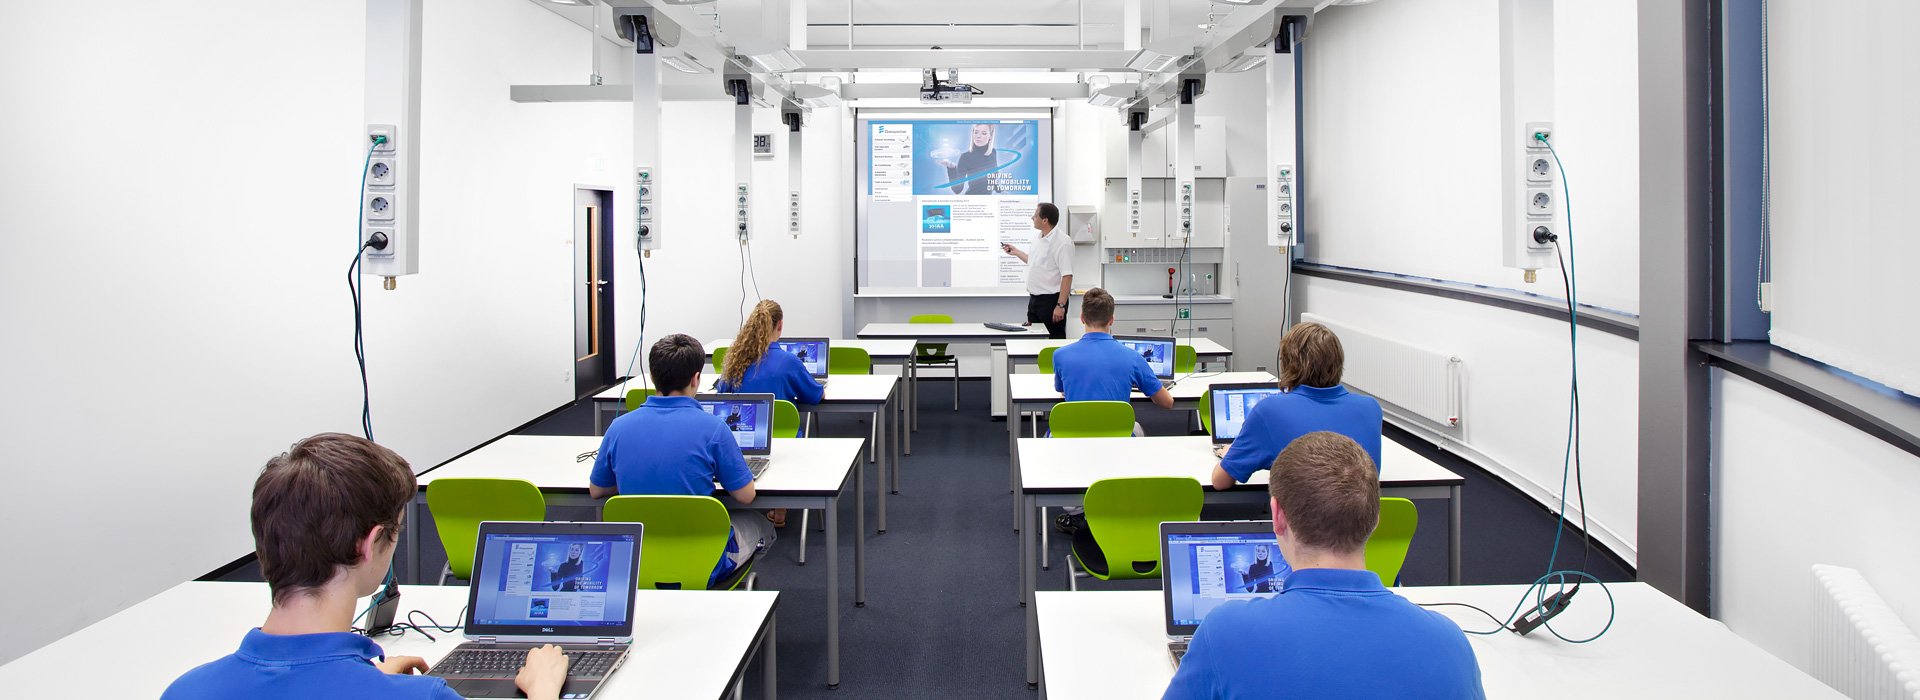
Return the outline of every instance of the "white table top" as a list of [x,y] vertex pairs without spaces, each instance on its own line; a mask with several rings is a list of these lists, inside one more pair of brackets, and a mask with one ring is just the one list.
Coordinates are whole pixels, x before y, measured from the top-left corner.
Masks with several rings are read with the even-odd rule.
[[[76,697],[123,698],[156,698],[176,677],[195,667],[233,652],[249,629],[260,625],[271,607],[270,592],[264,583],[186,582],[1,667],[0,685],[9,697],[30,698]],[[597,697],[720,697],[776,605],[777,591],[637,591],[635,638],[629,657],[602,688]],[[444,624],[458,624],[469,593],[466,587],[404,586],[397,620],[416,609]],[[410,632],[402,636],[375,639],[388,655],[422,656],[431,666],[464,640],[459,633],[439,634],[436,643]]]
[[[853,339],[829,338],[829,347],[853,347],[865,350],[876,360],[888,359],[895,360],[911,357],[915,343],[913,340],[883,339]],[[729,348],[733,339],[721,339],[708,342],[705,346],[709,357],[716,348]],[[789,338],[810,337],[820,337],[792,335]]]
[[[1035,358],[1045,347],[1062,347],[1076,341],[1077,339],[1022,339],[1007,340],[1006,347],[1009,357],[1022,359]],[[1195,337],[1190,340],[1197,356],[1216,356],[1231,355],[1232,351],[1209,338],[1203,337]],[[1187,338],[1176,338],[1177,344],[1189,344]]]
[[[526,479],[543,490],[588,490],[592,461],[576,462],[577,455],[600,448],[601,436],[558,436],[508,435],[417,477],[422,489],[439,477]],[[767,495],[825,495],[838,493],[865,447],[864,438],[774,438],[768,468],[755,482],[756,492]]]
[[[1214,384],[1269,382],[1277,381],[1276,377],[1267,372],[1254,371],[1246,372],[1199,373],[1189,377],[1184,375],[1176,376],[1177,384],[1168,391],[1176,401],[1195,401]],[[1058,401],[1064,400],[1062,394],[1054,389],[1054,374],[1014,374],[1009,376],[1009,389],[1012,400],[1017,402]],[[1143,402],[1149,398],[1135,390],[1132,394],[1132,401]]]
[[[1021,332],[1003,331],[989,328],[978,322],[945,324],[869,323],[856,334],[864,339],[900,339],[938,341],[965,340],[991,340],[1021,338],[1047,338],[1048,334],[1043,326],[1031,327]],[[1018,323],[1018,319],[1003,322]]]
[[[877,404],[887,402],[902,377],[896,374],[836,374],[829,377],[821,403]],[[616,401],[623,402],[629,389],[650,387],[636,382],[625,385],[615,385],[593,396],[594,401]],[[719,376],[704,372],[701,393],[712,393]],[[800,410],[804,411],[808,408],[801,404]]]
[[[1606,698],[1838,698],[1837,692],[1644,583],[1608,584],[1620,608],[1612,628],[1600,639],[1585,645],[1567,644],[1540,628],[1526,638],[1507,633],[1491,636],[1470,635],[1488,698],[1577,697]],[[1159,698],[1174,673],[1166,651],[1162,592],[1156,591],[1037,592],[1036,604],[1048,698]],[[1395,590],[1416,602],[1460,602],[1474,604],[1504,617],[1521,597],[1523,585],[1405,588]],[[1597,586],[1586,585],[1571,607],[1553,622],[1568,638],[1584,638],[1601,628],[1607,611],[1605,596]],[[1490,630],[1494,622],[1465,607],[1434,608],[1467,629]]]
[[[1204,436],[1153,436],[1109,438],[1020,438],[1017,443],[1023,493],[1082,493],[1098,479],[1146,476],[1190,476],[1206,487],[1217,459],[1211,452],[1211,438]],[[1382,439],[1382,487],[1460,484],[1464,478],[1390,439]],[[1259,469],[1242,488],[1266,489],[1269,471]]]

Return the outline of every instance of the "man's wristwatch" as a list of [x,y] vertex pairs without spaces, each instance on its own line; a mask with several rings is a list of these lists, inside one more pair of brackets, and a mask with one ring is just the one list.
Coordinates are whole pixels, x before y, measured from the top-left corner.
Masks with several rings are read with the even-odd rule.
[[1062,309],[1067,308],[1068,304],[1064,302],[1056,304],[1056,308],[1060,308]]

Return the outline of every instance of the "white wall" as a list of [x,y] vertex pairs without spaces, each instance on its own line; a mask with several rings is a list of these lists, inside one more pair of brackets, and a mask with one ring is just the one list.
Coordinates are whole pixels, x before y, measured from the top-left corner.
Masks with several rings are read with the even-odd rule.
[[1714,369],[1711,380],[1714,505],[1712,515],[1714,616],[1745,638],[1804,670],[1808,663],[1809,596],[1812,589],[1810,565],[1829,564],[1857,568],[1910,627],[1920,630],[1920,557],[1916,557],[1913,534],[1920,531],[1920,458],[1744,378]]
[[[353,245],[362,137],[363,4],[352,3],[265,4],[244,11],[118,0],[98,3],[10,3],[0,13],[0,80],[19,109],[0,110],[0,127],[12,135],[0,160],[0,319],[12,341],[0,346],[7,400],[0,407],[0,492],[22,496],[0,514],[0,528],[20,534],[60,524],[60,538],[9,537],[0,553],[7,561],[61,561],[60,595],[48,598],[43,582],[13,577],[0,584],[0,598],[43,601],[11,609],[0,645],[2,662],[250,551],[247,512],[251,482],[265,460],[299,438],[320,431],[357,432],[359,397],[344,276]],[[571,399],[571,191],[573,183],[623,183],[627,116],[606,105],[515,105],[505,99],[509,83],[579,82],[586,73],[585,31],[523,0],[429,0],[426,11],[422,154],[422,270],[388,293],[370,285],[367,341],[377,436],[422,470]],[[101,556],[72,556],[73,543],[108,543]],[[140,31],[101,35],[102,18]]]
[[[1465,370],[1464,419],[1457,435],[1428,434],[1445,447],[1481,465],[1545,505],[1558,506],[1567,422],[1567,327],[1564,322],[1483,305],[1303,275],[1294,281],[1301,309],[1371,333],[1462,357]],[[1580,329],[1583,428],[1582,451],[1589,512],[1596,540],[1633,562],[1637,512],[1636,425],[1632,418],[1637,412],[1637,343],[1590,329]],[[1569,519],[1577,518],[1578,508],[1569,507]]]

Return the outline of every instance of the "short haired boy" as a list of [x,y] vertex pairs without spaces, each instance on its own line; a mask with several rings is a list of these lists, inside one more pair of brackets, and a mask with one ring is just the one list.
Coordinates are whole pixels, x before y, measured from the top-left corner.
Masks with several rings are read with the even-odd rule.
[[1211,482],[1216,490],[1226,490],[1249,479],[1254,472],[1267,468],[1291,441],[1311,431],[1331,431],[1347,436],[1364,448],[1376,466],[1380,463],[1382,440],[1382,408],[1373,397],[1349,392],[1342,384],[1344,353],[1338,336],[1320,323],[1302,322],[1289,329],[1280,340],[1280,386],[1286,393],[1267,397],[1248,411],[1239,434],[1212,471]]
[[[716,482],[740,505],[751,504],[756,495],[753,478],[740,447],[723,419],[704,410],[694,398],[706,363],[704,348],[690,336],[674,333],[655,343],[649,351],[650,376],[657,393],[636,409],[613,420],[603,438],[590,475],[590,496],[601,499],[617,495],[712,495]],[[751,512],[729,511],[733,535],[710,577],[710,584],[718,584],[747,561],[757,549],[771,544],[774,536],[765,518]]]
[[[428,668],[420,657],[387,657],[374,641],[351,632],[359,599],[374,593],[389,571],[405,509],[416,492],[416,478],[406,461],[387,448],[348,434],[324,433],[300,441],[268,462],[254,483],[251,522],[261,571],[272,593],[273,606],[264,623],[246,634],[237,652],[196,668],[179,677],[162,695],[163,700],[256,697],[297,698],[459,698],[440,678],[410,675]],[[567,660],[558,647],[549,645],[532,650],[515,680],[529,698],[557,698],[566,677]]]
[[1485,698],[1477,660],[1462,630],[1447,617],[1421,608],[1387,589],[1365,565],[1365,545],[1379,519],[1378,473],[1365,451],[1350,438],[1331,432],[1314,432],[1292,441],[1273,463],[1269,487],[1273,527],[1282,555],[1294,568],[1277,597],[1225,603],[1211,611],[1202,621],[1164,697],[1170,699],[1248,697],[1385,698]]
[[1132,391],[1137,388],[1162,409],[1172,409],[1173,399],[1144,359],[1114,339],[1110,332],[1114,311],[1114,298],[1106,290],[1095,287],[1083,294],[1081,318],[1085,331],[1079,340],[1055,351],[1053,358],[1056,391],[1061,391],[1066,401],[1129,401]]

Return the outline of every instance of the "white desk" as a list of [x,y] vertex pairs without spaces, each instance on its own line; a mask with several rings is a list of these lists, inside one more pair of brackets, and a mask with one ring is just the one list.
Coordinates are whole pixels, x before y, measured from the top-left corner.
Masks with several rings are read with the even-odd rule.
[[981,323],[952,323],[948,324],[932,323],[869,323],[856,334],[860,339],[902,339],[920,342],[951,343],[983,342],[990,343],[1019,338],[1031,338],[1046,339],[1048,334],[1043,326],[1028,327],[1021,331],[1005,331],[989,328]]
[[[271,607],[270,592],[264,583],[186,582],[0,667],[0,683],[8,697],[29,698],[75,697],[154,698],[182,673],[235,651],[248,630],[261,624]],[[749,661],[763,650],[765,698],[775,697],[775,610],[778,592],[641,591],[637,592],[635,638],[628,658],[603,686],[596,697],[641,697],[727,698],[743,677]],[[457,625],[469,591],[466,587],[403,586],[398,620],[404,620],[408,611],[421,610],[445,625]],[[463,641],[459,632],[433,632],[435,642],[411,631],[400,637],[381,636],[374,639],[388,655],[422,656],[431,666]]]
[[[820,404],[795,404],[801,414],[818,413],[845,413],[868,414],[872,417],[876,441],[868,446],[869,458],[877,461],[880,456],[886,457],[880,464],[877,498],[877,532],[884,533],[887,528],[887,494],[899,492],[901,456],[896,450],[903,432],[904,421],[888,419],[888,406],[895,404],[895,392],[901,378],[894,375],[849,375],[830,375]],[[617,385],[594,396],[596,407],[605,404],[623,404],[625,392]],[[713,393],[718,376],[706,376],[699,393]]]
[[[1006,341],[1007,357],[1007,374],[1011,377],[1017,365],[1037,364],[1038,356],[1043,349],[1050,347],[1063,347],[1076,341],[1078,339],[1047,339],[1043,340],[1020,338]],[[1208,362],[1216,360],[1226,363],[1228,370],[1232,368],[1232,350],[1207,337],[1193,337],[1190,343],[1186,337],[1175,338],[1176,344],[1190,344],[1195,349],[1196,359],[1201,362]]]
[[[1617,620],[1604,637],[1582,646],[1556,640],[1544,627],[1524,638],[1510,633],[1468,636],[1481,669],[1483,686],[1488,698],[1840,698],[1832,689],[1649,586],[1637,583],[1608,584],[1618,604]],[[1036,602],[1045,668],[1043,696],[1057,700],[1073,698],[1159,698],[1174,674],[1166,650],[1162,592],[1155,591],[1040,592]],[[1524,585],[1408,587],[1395,590],[1415,602],[1465,602],[1505,617],[1519,599]],[[1589,636],[1605,622],[1605,596],[1597,586],[1584,585],[1573,605],[1552,623],[1571,639]],[[1434,608],[1468,630],[1490,630],[1494,622],[1471,610],[1451,606]]]
[[[851,486],[855,501],[854,573],[855,607],[864,607],[864,501],[859,497],[863,483],[860,454],[863,440],[856,438],[775,439],[769,468],[755,481],[756,495],[751,509],[797,508],[820,509],[825,513],[828,685],[839,684],[839,531],[837,501]],[[461,477],[524,479],[537,485],[545,496],[548,507],[591,509],[591,514],[571,520],[597,520],[601,502],[588,496],[591,461],[578,462],[576,456],[599,448],[599,436],[543,436],[509,435],[418,476],[419,488],[408,521],[418,523],[429,516],[424,498],[427,487],[436,479]],[[405,528],[409,541],[408,580],[422,581],[419,554],[420,527]],[[723,491],[717,489],[713,495],[732,508],[741,508]]]
[[[1087,488],[1100,479],[1151,476],[1191,477],[1201,484],[1207,503],[1266,504],[1269,471],[1256,471],[1248,482],[1223,492],[1210,487],[1212,469],[1218,460],[1213,456],[1211,438],[1203,436],[1159,437],[1089,438],[1023,438],[1018,441],[1015,454],[1020,476],[1020,509],[1016,516],[1027,519],[1020,531],[1021,588],[1028,611],[1028,683],[1037,681],[1039,646],[1032,597],[1037,591],[1040,562],[1044,556],[1038,534],[1049,525],[1040,516],[1041,508],[1082,505]],[[1417,500],[1443,499],[1449,502],[1449,583],[1460,581],[1463,478],[1388,438],[1382,440],[1381,494]]]
[[[905,377],[904,398],[897,407],[905,426],[900,436],[905,454],[911,455],[911,431],[917,428],[917,366],[912,362],[915,344],[912,340],[874,340],[829,338],[829,346],[858,348],[866,351],[875,365],[890,365],[901,367],[901,376]],[[710,367],[712,353],[717,349],[729,347],[733,339],[710,340],[705,346]],[[595,421],[599,420],[598,409]]]
[[[1062,393],[1054,389],[1054,374],[1009,374],[1008,436],[1010,454],[1014,453],[1014,446],[1025,413],[1033,413],[1033,435],[1038,436],[1039,414],[1049,411],[1054,404],[1064,401]],[[1199,373],[1187,376],[1176,376],[1174,386],[1169,389],[1176,410],[1197,410],[1200,397],[1214,384],[1273,382],[1278,381],[1272,374],[1265,372],[1224,372],[1220,373]],[[1129,397],[1134,404],[1150,403],[1150,398],[1136,390]],[[1016,480],[1010,466],[1010,484]]]

